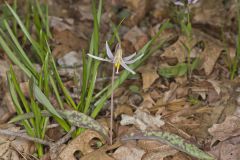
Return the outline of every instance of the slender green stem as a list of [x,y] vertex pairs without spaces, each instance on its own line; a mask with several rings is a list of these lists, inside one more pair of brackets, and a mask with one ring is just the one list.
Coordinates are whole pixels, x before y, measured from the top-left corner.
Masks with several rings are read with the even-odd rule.
[[113,138],[113,120],[114,106],[114,87],[115,73],[115,68],[113,64],[112,75],[112,83],[111,81],[112,85],[111,102],[111,105],[110,103],[111,111],[110,126],[110,143],[112,146]]

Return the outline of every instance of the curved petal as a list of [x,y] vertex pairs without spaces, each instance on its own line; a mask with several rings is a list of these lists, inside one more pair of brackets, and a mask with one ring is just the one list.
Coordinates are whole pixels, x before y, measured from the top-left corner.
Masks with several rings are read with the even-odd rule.
[[113,60],[114,58],[113,54],[112,53],[106,40],[106,52],[109,59]]
[[127,61],[133,58],[136,54],[136,52],[128,56],[123,58],[124,61]]
[[181,1],[178,1],[174,2],[174,4],[180,6],[184,6],[184,3],[180,2]]
[[127,64],[131,64],[135,62],[143,57],[143,54],[139,56],[132,60],[125,60],[123,61]]
[[92,58],[102,61],[111,62],[112,64],[112,60],[106,59],[92,55],[93,54],[86,54]]
[[133,74],[135,74],[135,72],[130,68],[122,61],[121,64],[121,66]]
[[191,3],[194,4],[198,2],[198,0],[192,0]]

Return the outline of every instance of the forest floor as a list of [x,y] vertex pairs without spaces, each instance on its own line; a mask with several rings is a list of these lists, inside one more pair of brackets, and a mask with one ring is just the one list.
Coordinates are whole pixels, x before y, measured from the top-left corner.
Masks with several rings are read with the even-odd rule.
[[[92,160],[191,160],[196,159],[177,149],[155,140],[131,140],[120,142],[121,137],[133,133],[150,130],[159,131],[175,134],[179,136],[220,160],[240,160],[240,75],[236,74],[234,78],[230,79],[230,67],[236,57],[237,18],[236,14],[237,6],[235,0],[222,1],[208,0],[202,0],[191,6],[192,38],[190,43],[174,21],[173,12],[174,5],[167,0],[105,0],[101,19],[100,48],[104,49],[105,43],[112,35],[112,23],[119,24],[123,17],[127,17],[123,22],[119,30],[124,56],[136,52],[144,46],[157,32],[162,23],[168,20],[174,24],[172,28],[166,30],[161,34],[159,39],[166,41],[163,47],[157,50],[136,70],[136,75],[130,76],[114,93],[114,145],[109,145],[103,140],[103,147],[96,146],[102,137],[94,131],[88,130],[64,144],[58,150],[58,159],[75,160],[73,159]],[[93,20],[90,0],[65,0],[59,1],[49,0],[50,25],[53,36],[51,43],[53,56],[58,64],[58,69],[64,84],[69,90],[73,98],[77,101],[81,93],[79,89],[81,84],[82,68],[81,53],[83,48],[87,51],[93,28]],[[9,69],[10,61],[2,51],[0,57],[0,85],[1,94],[0,101],[0,120],[2,128],[15,128],[13,124],[7,124],[8,120],[16,115],[8,91],[5,72]],[[22,154],[27,159],[35,159],[31,155],[34,149],[33,144],[26,140],[14,138],[7,138],[9,143],[0,144],[0,156],[7,158],[5,154],[10,151],[15,159],[23,159]],[[95,91],[99,91],[106,85],[111,83],[112,66],[107,63],[101,63]],[[109,130],[110,124],[110,98],[96,119]],[[187,54],[183,44],[188,43],[191,47],[191,61],[197,58],[201,61],[189,74],[187,70]],[[66,134],[58,128],[53,128],[48,130],[46,134],[49,140],[56,140]],[[26,81],[26,77],[19,72],[19,76],[23,85]],[[46,154],[42,159],[49,159],[50,154],[46,148]],[[1,140],[6,140],[6,137],[0,137]]]

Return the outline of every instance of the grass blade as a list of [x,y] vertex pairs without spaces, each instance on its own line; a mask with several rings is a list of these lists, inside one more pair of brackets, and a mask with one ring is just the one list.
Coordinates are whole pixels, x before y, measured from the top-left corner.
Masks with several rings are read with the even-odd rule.
[[45,106],[48,111],[59,118],[62,119],[62,118],[57,112],[50,102],[40,89],[36,84],[33,84],[33,92],[36,99],[44,106]]
[[44,51],[40,50],[40,46],[37,43],[31,36],[22,22],[19,17],[16,13],[11,7],[8,3],[6,3],[7,7],[8,7],[12,14],[15,18],[24,34],[30,42],[34,48],[37,54],[41,60],[42,63],[44,59],[43,55],[44,57]]

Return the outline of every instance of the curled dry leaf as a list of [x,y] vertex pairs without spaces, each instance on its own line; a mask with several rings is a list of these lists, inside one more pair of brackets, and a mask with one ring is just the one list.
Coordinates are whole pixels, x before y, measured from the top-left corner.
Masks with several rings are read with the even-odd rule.
[[208,24],[212,26],[221,28],[224,25],[226,25],[226,17],[228,17],[227,14],[226,9],[224,5],[225,4],[220,1],[208,0],[202,0],[197,3],[197,6],[193,8],[193,23],[202,24]]
[[176,95],[176,90],[178,86],[176,83],[172,83],[171,82],[170,87],[169,91],[168,91],[164,93],[163,102],[164,103],[166,104],[168,102],[172,99],[175,99]]
[[134,27],[127,32],[123,37],[123,39],[128,41],[132,43],[130,44],[133,45],[135,49],[135,50],[139,50],[140,49],[147,43],[148,39],[147,35],[140,29],[136,26]]
[[124,115],[123,113],[122,118],[122,119],[120,123],[122,125],[128,125],[132,124],[134,125],[142,131],[146,131],[145,130],[150,128],[153,129],[158,129],[166,123],[162,120],[160,115],[154,116],[151,115],[138,109],[134,114],[133,116]]
[[220,85],[218,81],[209,79],[209,80],[206,81],[210,82],[217,93],[219,95],[221,91],[221,89]]
[[177,153],[178,151],[173,148],[158,141],[139,140],[138,142],[138,146],[143,149],[147,151],[147,153],[143,156],[143,160],[161,160],[166,157],[170,155],[173,155]]
[[158,151],[159,151],[163,148],[165,147],[163,146],[167,146],[162,143],[158,141],[153,141],[143,140],[139,140],[137,145],[141,148],[147,151],[147,152]]
[[122,114],[133,115],[133,110],[131,106],[125,104],[123,105],[117,106],[115,110],[114,115],[115,118]]
[[[11,160],[18,160],[23,156],[27,157],[27,156],[32,154],[35,152],[35,148],[34,143],[25,139],[19,138],[0,135],[0,157],[7,160],[11,157]],[[6,128],[10,131],[14,131],[15,132],[19,131],[19,128],[14,126],[15,125],[8,125],[2,128]],[[21,155],[19,154],[17,153],[21,153]]]
[[141,73],[143,84],[142,88],[144,89],[142,90],[147,90],[155,81],[155,80],[159,78],[159,75],[157,74],[156,67],[155,67],[152,65],[146,65],[148,66],[144,66],[139,69],[140,74]]
[[138,24],[144,17],[147,11],[148,4],[147,6],[148,1],[146,0],[123,0],[122,3],[122,4],[126,4],[126,6],[130,11],[131,9],[132,14],[130,16],[126,21],[125,23],[129,26],[133,26]]
[[158,0],[154,2],[154,4],[152,12],[153,17],[157,19],[159,21],[157,22],[162,22],[164,19],[168,17],[170,11],[169,8],[169,0],[164,0],[158,1]]
[[65,22],[64,23],[64,19],[58,17],[52,16],[50,16],[50,27],[51,27],[55,30],[59,32],[66,30],[71,30],[73,29],[72,26],[71,26]]
[[228,116],[223,123],[219,124],[215,124],[210,128],[208,130],[211,135],[212,135],[215,140],[218,140],[223,141],[231,137],[238,136],[240,135],[240,118],[236,116]]
[[211,153],[217,157],[218,159],[219,160],[238,160],[240,156],[240,137],[238,137],[240,136],[236,137],[232,139],[227,140],[219,143],[211,149]]
[[74,154],[76,151],[80,151],[81,154],[85,155],[94,151],[94,150],[91,146],[90,141],[97,138],[98,139],[99,139],[104,145],[105,141],[100,134],[94,131],[90,130],[86,130],[81,134],[70,142],[62,151],[59,156],[59,159],[64,160],[68,159],[69,160],[75,160]]
[[108,152],[117,148],[122,144],[118,142],[120,141],[117,142],[114,144],[110,146],[106,145],[97,150],[94,151],[88,154],[81,158],[81,160],[113,160],[115,159],[111,157],[105,152]]
[[156,104],[149,93],[147,93],[143,95],[143,102],[140,104],[140,108],[144,110],[145,109],[151,108]]
[[3,97],[3,99],[1,103],[0,104],[1,108],[0,106],[0,124],[4,123],[11,118],[16,111],[10,95],[8,91]]
[[143,155],[145,154],[145,151],[142,149],[134,145],[130,145],[126,144],[120,147],[114,152],[113,157],[117,160],[127,160],[125,159],[132,160],[141,160]]
[[148,153],[145,155],[144,156],[142,159],[143,160],[164,160],[165,157],[173,155],[177,153],[178,151],[174,149],[168,148],[169,149],[158,151],[160,152],[152,152]]
[[202,53],[201,54],[200,58],[203,59],[203,63],[204,62],[202,67],[203,67],[206,74],[206,75],[210,75],[212,72],[216,62],[220,55],[222,51],[223,50],[224,50],[223,44],[218,40],[199,30],[195,30],[195,28],[193,31],[194,35],[198,40],[199,41],[203,41],[204,45],[204,49]]
[[[170,47],[166,48],[164,53],[160,56],[162,57],[173,58],[177,58],[179,63],[180,63],[184,62],[186,57],[187,57],[187,52],[183,45],[183,44],[187,43],[187,37],[185,36],[180,36],[176,42],[172,45]],[[193,38],[191,42],[191,44],[189,44],[191,47],[194,46],[197,42],[196,38]]]
[[82,158],[80,159],[83,160],[115,160],[113,158],[109,156],[106,152],[100,149],[100,150],[95,151],[91,153],[90,153]]

